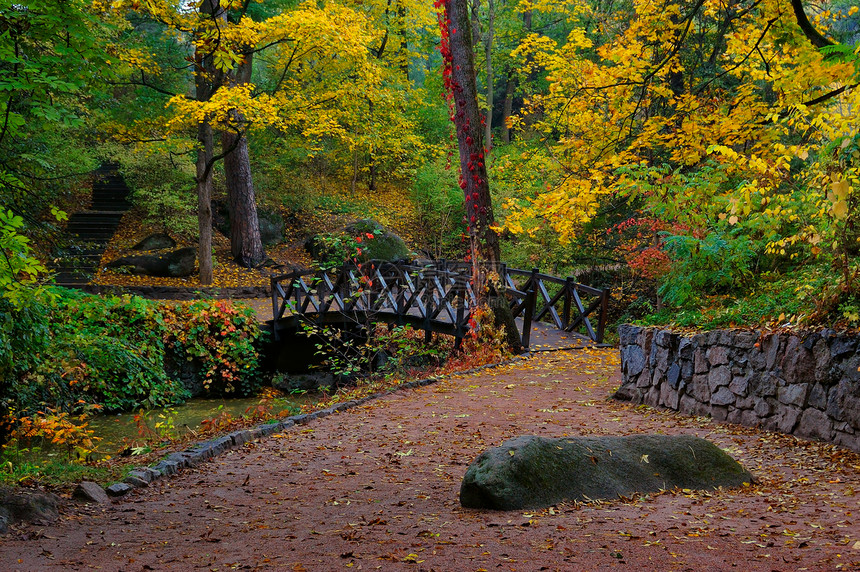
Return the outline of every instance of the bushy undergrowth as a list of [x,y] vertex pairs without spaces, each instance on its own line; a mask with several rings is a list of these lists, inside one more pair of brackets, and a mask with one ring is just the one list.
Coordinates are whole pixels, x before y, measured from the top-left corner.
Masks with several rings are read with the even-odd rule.
[[258,357],[255,345],[261,334],[250,311],[241,311],[222,301],[200,301],[176,304],[162,304],[131,296],[93,296],[62,289],[33,289],[26,295],[13,299],[0,297],[0,322],[4,323],[0,342],[0,405],[13,420],[51,409],[72,414],[91,404],[110,411],[160,406],[182,401],[188,395],[183,383],[165,367],[170,362],[198,362],[202,384],[209,394],[251,394],[259,388]]

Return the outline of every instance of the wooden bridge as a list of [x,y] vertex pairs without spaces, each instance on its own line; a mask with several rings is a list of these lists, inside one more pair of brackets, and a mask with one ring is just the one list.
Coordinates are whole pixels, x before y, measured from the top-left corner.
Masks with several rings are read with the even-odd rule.
[[[336,270],[295,272],[273,277],[271,283],[274,332],[277,340],[278,330],[296,328],[302,319],[320,325],[350,325],[384,322],[424,329],[429,339],[433,332],[454,336],[458,343],[468,333],[470,314],[478,302],[471,281],[471,263],[442,261],[424,264],[372,261],[357,265],[348,264]],[[536,269],[529,271],[510,268],[503,264],[497,269],[503,295],[517,320],[522,346],[528,348],[533,326],[557,329],[599,344],[603,340],[609,297],[608,291],[577,283],[571,278],[561,278],[541,273]]]

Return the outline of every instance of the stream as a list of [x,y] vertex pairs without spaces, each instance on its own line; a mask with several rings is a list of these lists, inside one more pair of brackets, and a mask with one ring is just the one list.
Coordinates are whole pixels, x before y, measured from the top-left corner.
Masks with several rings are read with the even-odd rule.
[[147,442],[166,440],[168,436],[178,436],[183,437],[190,433],[196,434],[204,420],[227,414],[234,418],[246,416],[260,406],[267,407],[271,415],[276,415],[284,411],[294,414],[299,412],[301,406],[318,400],[317,394],[297,394],[282,398],[265,400],[259,397],[221,399],[203,398],[191,399],[180,405],[163,408],[157,408],[140,412],[126,412],[118,414],[97,415],[88,420],[89,428],[94,430],[94,437],[101,438],[94,451],[97,456],[115,456],[130,446],[143,446]]

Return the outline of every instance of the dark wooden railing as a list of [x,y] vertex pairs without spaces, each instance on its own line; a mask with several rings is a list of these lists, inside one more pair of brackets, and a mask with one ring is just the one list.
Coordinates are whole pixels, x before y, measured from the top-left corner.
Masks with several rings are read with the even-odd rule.
[[[426,331],[428,336],[435,332],[456,336],[459,342],[468,331],[470,315],[478,300],[471,284],[471,263],[442,261],[424,264],[371,261],[358,265],[346,265],[336,270],[295,272],[271,278],[274,324],[301,316],[316,323],[334,323],[349,318],[362,321],[382,321],[401,324],[409,323]],[[515,318],[522,318],[523,324],[521,335],[522,345],[528,347],[533,322],[541,322],[569,332],[584,329],[584,335],[596,342],[602,342],[608,305],[608,292],[574,282],[572,278],[562,279],[533,270],[529,272],[500,265],[496,272]],[[598,308],[597,327],[593,327],[591,316]],[[583,299],[595,298],[586,306]]]

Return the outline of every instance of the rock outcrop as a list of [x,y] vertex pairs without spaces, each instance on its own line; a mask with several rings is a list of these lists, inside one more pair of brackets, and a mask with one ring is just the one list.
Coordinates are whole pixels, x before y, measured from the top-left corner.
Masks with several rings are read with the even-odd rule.
[[674,488],[709,489],[720,487],[737,487],[753,481],[752,476],[717,446],[701,438],[687,435],[636,435],[624,437],[570,437],[553,439],[535,436],[517,437],[483,453],[469,466],[461,486],[460,500],[463,507],[500,510],[515,510],[546,507],[567,500],[608,499]]

